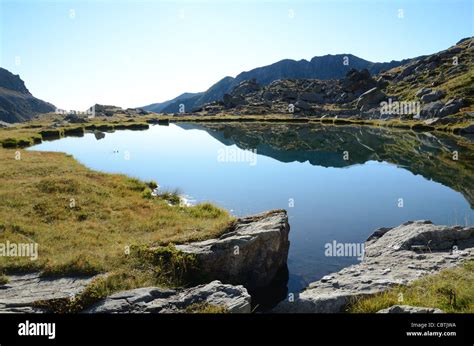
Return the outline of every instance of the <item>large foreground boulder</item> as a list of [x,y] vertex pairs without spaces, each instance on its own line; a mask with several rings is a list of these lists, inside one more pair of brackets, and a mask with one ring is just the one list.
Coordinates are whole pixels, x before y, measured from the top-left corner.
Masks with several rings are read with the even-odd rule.
[[249,217],[239,218],[230,231],[215,239],[176,246],[176,249],[186,253],[195,255],[199,263],[200,275],[211,280],[219,280],[226,283],[240,284],[249,289],[261,288],[270,284],[275,278],[280,269],[286,266],[289,247],[288,235],[289,231],[288,217],[285,211],[273,211]]
[[222,283],[218,281],[214,281],[207,284],[198,286],[192,288],[177,290],[163,289],[156,287],[150,287],[134,289],[114,294],[101,301],[84,311],[86,313],[171,313],[200,312],[199,308],[220,308],[222,312],[233,313],[251,313],[251,298],[246,289],[242,286],[234,286]]
[[395,228],[385,228],[375,231],[365,243],[365,254],[362,263],[345,268],[338,272],[324,277],[319,281],[313,283],[295,299],[281,302],[273,311],[278,312],[305,312],[328,313],[341,312],[352,299],[385,291],[396,285],[406,285],[423,276],[436,273],[444,269],[454,267],[460,264],[465,260],[474,258],[474,227],[446,226],[435,226],[429,221],[417,221],[406,223]]

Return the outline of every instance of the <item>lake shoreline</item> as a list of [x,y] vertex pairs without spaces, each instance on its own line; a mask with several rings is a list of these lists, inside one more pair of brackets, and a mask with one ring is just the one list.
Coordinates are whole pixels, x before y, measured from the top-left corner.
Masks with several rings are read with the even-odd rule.
[[13,124],[0,129],[0,144],[5,148],[24,148],[48,140],[52,140],[70,136],[83,136],[86,131],[142,130],[148,129],[150,125],[156,124],[165,126],[170,123],[263,123],[270,124],[274,123],[303,124],[320,124],[326,126],[363,126],[412,130],[418,132],[437,132],[450,133],[456,135],[468,135],[474,133],[474,120],[458,122],[455,120],[448,122],[441,120],[437,122],[429,121],[391,119],[387,120],[376,120],[345,118],[330,118],[294,117],[289,115],[257,116],[192,116],[186,115],[172,116],[162,115],[134,117],[133,118],[120,116],[98,117],[89,119],[85,118],[79,123],[65,121],[63,116],[50,114],[31,121]]

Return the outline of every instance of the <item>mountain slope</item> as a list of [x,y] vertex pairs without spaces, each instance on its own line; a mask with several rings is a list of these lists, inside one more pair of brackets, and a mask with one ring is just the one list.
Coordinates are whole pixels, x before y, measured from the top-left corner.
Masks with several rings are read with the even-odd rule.
[[142,110],[158,113],[163,111],[163,109],[164,109],[170,105],[176,103],[179,99],[179,101],[183,101],[188,99],[192,99],[204,94],[201,92],[198,93],[184,93],[180,95],[173,99],[164,102],[151,104],[140,108],[144,109]]
[[0,120],[11,123],[25,121],[33,118],[36,114],[52,112],[56,108],[51,104],[36,98],[29,92],[24,83],[18,75],[14,75],[6,69],[0,68]]
[[[161,112],[170,113],[178,112],[180,103],[185,104],[185,110],[190,111],[203,105],[210,102],[222,100],[224,95],[231,92],[233,88],[243,81],[254,79],[261,85],[267,85],[276,80],[283,79],[319,79],[323,80],[343,78],[350,69],[366,69],[372,74],[377,74],[382,71],[405,64],[412,59],[408,59],[401,61],[394,61],[383,63],[375,63],[357,57],[351,54],[338,54],[336,55],[327,55],[313,58],[309,61],[305,60],[301,60],[297,61],[289,59],[282,60],[273,64],[257,68],[247,71],[241,73],[235,77],[226,77],[221,80],[212,86],[206,91],[191,98],[181,98],[180,96],[170,101],[166,101],[167,105],[161,108]],[[143,109],[147,110],[148,105]]]
[[440,124],[462,123],[472,116],[474,101],[474,38],[466,38],[449,48],[434,54],[413,59],[404,64],[373,75],[366,69],[359,70],[353,69],[348,72],[345,77],[338,79],[319,79],[303,78],[279,79],[266,85],[258,83],[256,79],[244,80],[223,97],[223,101],[207,103],[198,111],[202,115],[230,114],[236,115],[288,114],[293,112],[295,116],[337,116],[343,118],[384,119],[429,119]]

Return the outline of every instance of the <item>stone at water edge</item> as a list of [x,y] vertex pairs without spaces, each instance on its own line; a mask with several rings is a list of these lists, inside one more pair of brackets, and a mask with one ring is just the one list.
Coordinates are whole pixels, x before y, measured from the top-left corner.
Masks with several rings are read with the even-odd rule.
[[385,291],[397,285],[407,285],[421,277],[434,274],[444,269],[452,268],[461,264],[466,260],[474,258],[474,227],[446,226],[437,226],[428,221],[416,221],[406,223],[394,228],[378,230],[366,241],[364,260],[359,264],[350,266],[330,275],[331,278],[311,283],[307,289],[299,294],[299,297],[292,302],[288,301],[281,302],[272,312],[332,313],[339,312],[354,298],[361,297]]
[[242,285],[249,289],[254,289],[267,286],[273,281],[282,267],[286,266],[289,248],[288,234],[290,229],[287,215],[285,211],[274,211],[238,219],[232,229],[218,238],[182,245],[176,245],[177,250],[196,256],[199,264],[199,274],[211,280],[219,280],[223,282]]
[[156,287],[150,287],[134,289],[113,294],[84,311],[86,313],[185,313],[187,308],[195,304],[207,304],[211,306],[224,308],[227,313],[251,313],[251,298],[246,289],[242,286],[235,286],[223,284],[219,281],[213,281],[207,284],[185,289],[175,290],[163,289]]

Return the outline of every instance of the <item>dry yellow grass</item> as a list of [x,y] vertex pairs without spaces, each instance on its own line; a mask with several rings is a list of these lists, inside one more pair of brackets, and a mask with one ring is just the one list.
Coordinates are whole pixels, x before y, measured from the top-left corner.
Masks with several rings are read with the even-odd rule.
[[[71,273],[84,274],[122,270],[133,271],[132,264],[126,251],[132,245],[154,245],[199,240],[216,236],[224,231],[231,220],[228,212],[206,203],[192,207],[169,206],[165,200],[158,198],[144,198],[143,191],[148,188],[146,183],[121,175],[107,174],[93,171],[80,164],[68,155],[58,153],[0,149],[0,243],[12,242],[21,243],[35,241],[38,245],[38,259],[34,261],[25,257],[0,257],[0,273],[41,270],[49,274],[62,275]],[[22,156],[18,161],[17,152]]]

